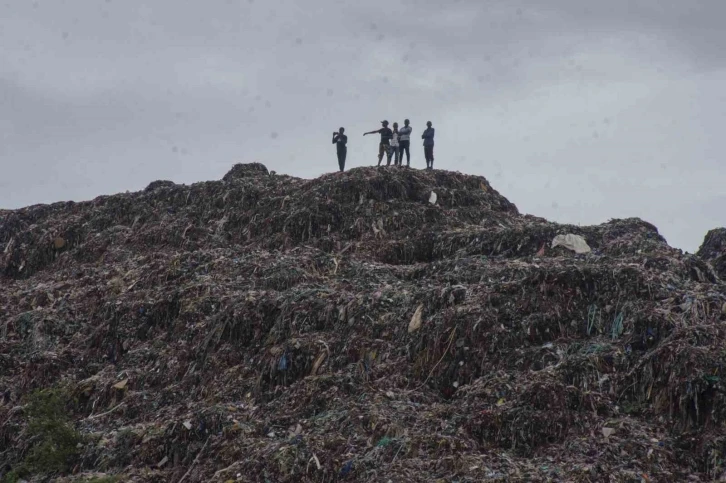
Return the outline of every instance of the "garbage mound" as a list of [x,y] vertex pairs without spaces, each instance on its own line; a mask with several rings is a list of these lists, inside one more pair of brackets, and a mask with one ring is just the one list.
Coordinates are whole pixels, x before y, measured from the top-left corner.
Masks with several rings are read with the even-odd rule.
[[704,259],[710,262],[714,270],[722,280],[726,280],[726,228],[717,228],[709,231],[705,236],[704,241],[697,254]]
[[618,219],[594,226],[562,225],[522,213],[483,178],[445,171],[362,168],[306,180],[269,172],[263,165],[236,165],[222,180],[183,185],[157,180],[142,191],[0,212],[0,477],[7,481],[266,482],[691,481],[710,481],[726,477],[726,394],[720,372],[726,367],[726,286],[717,263],[724,234],[710,235],[697,256],[670,247],[654,226],[639,219]]

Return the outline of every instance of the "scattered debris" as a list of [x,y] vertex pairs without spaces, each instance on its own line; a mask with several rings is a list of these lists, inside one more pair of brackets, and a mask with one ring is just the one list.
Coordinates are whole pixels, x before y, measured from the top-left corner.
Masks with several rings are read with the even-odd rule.
[[422,303],[416,309],[410,321],[408,328],[408,333],[412,333],[416,331],[421,328],[422,322],[422,317],[424,306]]
[[113,388],[118,390],[122,390],[125,389],[127,384],[128,384],[129,380],[128,378],[125,379],[113,385]]

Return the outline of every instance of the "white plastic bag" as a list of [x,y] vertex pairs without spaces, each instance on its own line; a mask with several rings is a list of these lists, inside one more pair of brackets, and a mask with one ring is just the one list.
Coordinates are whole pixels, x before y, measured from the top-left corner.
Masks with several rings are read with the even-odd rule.
[[552,248],[559,246],[562,246],[578,254],[582,254],[591,252],[591,249],[583,237],[579,235],[571,234],[565,235],[558,235],[553,239]]

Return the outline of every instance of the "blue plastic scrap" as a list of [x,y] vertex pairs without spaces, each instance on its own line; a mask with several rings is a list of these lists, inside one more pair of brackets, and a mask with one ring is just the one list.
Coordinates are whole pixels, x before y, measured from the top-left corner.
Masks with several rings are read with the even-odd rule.
[[352,469],[353,463],[352,461],[348,461],[343,467],[340,472],[341,477],[342,476],[345,476],[349,474],[350,473]]
[[287,370],[288,366],[288,362],[287,357],[285,352],[281,357],[278,363],[278,370],[283,371]]

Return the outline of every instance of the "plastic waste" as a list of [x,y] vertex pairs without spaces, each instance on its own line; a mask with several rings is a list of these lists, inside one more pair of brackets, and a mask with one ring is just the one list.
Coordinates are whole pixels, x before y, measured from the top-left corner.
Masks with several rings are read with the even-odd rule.
[[552,248],[559,246],[562,246],[578,254],[582,254],[591,252],[591,249],[584,238],[582,236],[573,234],[567,234],[565,235],[558,235],[553,239]]

